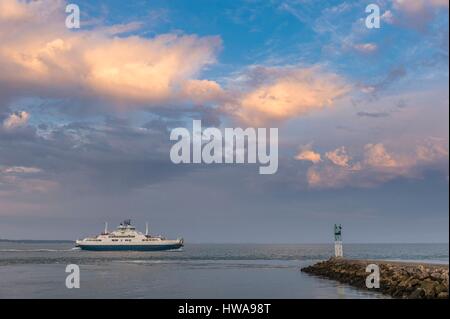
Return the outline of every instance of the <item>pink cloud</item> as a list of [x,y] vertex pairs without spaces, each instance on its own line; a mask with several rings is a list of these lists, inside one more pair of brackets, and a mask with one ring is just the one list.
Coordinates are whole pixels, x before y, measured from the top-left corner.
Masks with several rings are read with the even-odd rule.
[[275,121],[282,121],[332,106],[337,99],[344,95],[349,91],[349,87],[341,77],[334,73],[326,72],[321,67],[317,67],[301,68],[303,67],[268,68],[260,67],[258,71],[261,77],[257,83],[253,83],[240,94],[233,94],[237,96],[232,101],[227,103],[226,108],[235,118],[245,123],[255,125],[260,125]]
[[436,10],[443,9],[448,9],[449,5],[449,0],[393,0],[392,10],[389,10],[383,14],[383,20],[389,23],[393,23],[403,25],[421,30],[427,26],[429,22],[433,20],[436,14]]
[[10,130],[26,125],[28,122],[30,115],[29,113],[25,111],[20,111],[22,112],[16,112],[9,115],[3,122],[3,128],[7,130]]
[[283,121],[332,106],[337,99],[349,91],[349,87],[341,77],[320,67],[285,67],[263,68],[261,81],[245,87],[234,87],[222,88],[218,82],[201,78],[202,71],[216,61],[216,55],[222,45],[220,36],[201,37],[194,35],[164,34],[149,38],[134,36],[119,37],[115,35],[141,27],[139,23],[111,26],[97,26],[91,29],[81,29],[74,32],[65,27],[64,1],[42,0],[23,2],[8,0],[7,5],[9,9],[0,18],[0,67],[3,71],[0,75],[0,83],[8,88],[8,93],[13,97],[31,94],[43,97],[72,97],[105,101],[114,108],[127,110],[134,107],[147,107],[189,103],[204,104],[214,104],[223,112],[244,123],[258,125],[274,121]]
[[[99,27],[89,30],[69,31],[64,24],[64,1],[41,0],[29,2],[9,0],[1,5],[7,8],[0,17],[0,40],[3,44],[0,48],[0,83],[6,83],[11,89],[10,94],[20,94],[31,89],[43,95],[61,94],[100,98],[118,102],[142,102],[148,104],[164,103],[185,98],[180,89],[197,78],[206,66],[215,62],[215,55],[222,45],[219,37],[200,37],[192,35],[163,34],[150,39],[137,36],[119,37],[113,36],[123,31],[138,28],[136,24],[106,27]],[[195,84],[198,91],[211,89],[212,81],[200,81]]]
[[225,99],[225,92],[217,82],[208,80],[189,80],[184,83],[182,89],[182,94],[187,97],[198,103],[202,103],[215,101],[219,101]]
[[301,150],[295,157],[295,159],[303,161],[309,161],[313,163],[318,163],[322,160],[320,154],[315,152],[311,150]]
[[[352,161],[352,157],[348,155],[344,147],[338,148],[325,154],[326,161],[317,161],[307,170],[307,179],[308,185],[312,188],[339,188],[348,186],[359,187],[369,187],[381,184],[399,177],[412,178],[420,178],[422,171],[434,166],[441,170],[444,168],[444,175],[448,177],[448,142],[444,139],[430,138],[414,147],[407,152],[389,152],[383,143],[366,144],[361,153],[356,156],[362,159],[358,161]],[[320,158],[320,153],[316,155]]]
[[345,167],[349,167],[349,163],[351,159],[351,157],[347,155],[347,153],[345,147],[341,147],[337,149],[326,153],[326,158],[328,159],[334,164],[338,166]]
[[18,20],[26,18],[29,16],[27,8],[27,6],[25,3],[14,0],[2,0],[0,3],[0,19],[5,20]]
[[372,167],[381,168],[392,168],[400,165],[386,150],[384,145],[380,143],[375,144],[368,144],[364,147],[365,151],[365,164]]
[[374,52],[377,51],[378,47],[376,44],[372,43],[359,43],[361,44],[356,44],[353,46],[356,51],[366,54],[369,54]]

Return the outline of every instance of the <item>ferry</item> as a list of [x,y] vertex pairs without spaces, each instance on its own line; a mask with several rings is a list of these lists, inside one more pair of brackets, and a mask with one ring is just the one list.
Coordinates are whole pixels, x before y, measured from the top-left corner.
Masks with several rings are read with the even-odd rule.
[[157,251],[178,249],[184,246],[184,241],[182,237],[174,240],[167,239],[161,236],[153,236],[148,234],[148,222],[146,225],[146,230],[145,234],[140,232],[131,224],[131,220],[125,220],[119,225],[115,231],[109,232],[108,231],[107,223],[105,223],[105,230],[98,236],[85,238],[81,240],[76,240],[76,247],[77,247],[83,250],[98,251]]

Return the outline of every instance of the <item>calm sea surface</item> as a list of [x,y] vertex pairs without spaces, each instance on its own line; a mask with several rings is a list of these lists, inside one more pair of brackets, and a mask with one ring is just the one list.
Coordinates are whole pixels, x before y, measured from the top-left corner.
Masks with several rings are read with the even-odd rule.
[[[73,244],[61,243],[14,243],[0,242],[0,298],[386,298],[378,293],[359,290],[330,280],[316,278],[300,272],[300,268],[320,260],[328,259],[333,253],[333,245],[280,244],[276,245],[252,244],[189,244],[179,251],[155,252],[90,252],[73,249]],[[449,244],[348,244],[343,246],[345,256],[351,258],[385,259],[432,262],[449,264]],[[65,267],[69,264],[78,264],[81,272],[81,289],[67,289],[65,285],[66,274]]]

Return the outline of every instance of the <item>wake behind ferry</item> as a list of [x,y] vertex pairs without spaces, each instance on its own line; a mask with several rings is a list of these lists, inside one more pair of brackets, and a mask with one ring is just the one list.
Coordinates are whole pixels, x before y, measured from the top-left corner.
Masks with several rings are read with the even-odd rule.
[[115,231],[108,232],[107,228],[107,224],[105,224],[105,231],[95,237],[90,237],[80,240],[76,240],[76,246],[84,250],[99,251],[156,251],[177,249],[183,247],[185,241],[181,238],[174,240],[170,240],[160,236],[152,236],[148,234],[148,224],[146,224],[146,233],[144,234],[136,230],[136,228],[131,225],[131,220],[126,220],[120,224]]

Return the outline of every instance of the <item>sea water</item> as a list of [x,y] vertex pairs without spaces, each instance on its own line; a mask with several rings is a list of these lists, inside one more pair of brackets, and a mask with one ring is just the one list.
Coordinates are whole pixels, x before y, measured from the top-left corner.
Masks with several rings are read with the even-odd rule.
[[[74,249],[72,243],[22,243],[0,242],[0,298],[387,298],[377,292],[358,289],[334,281],[316,277],[300,272],[300,268],[328,258],[333,254],[333,245],[317,244],[188,244],[181,250],[161,252],[91,252]],[[344,253],[347,258],[360,258],[414,261],[448,264],[449,256],[448,244],[345,244]],[[65,283],[67,275],[65,271],[68,264],[77,264],[80,269],[80,289],[67,289]]]

